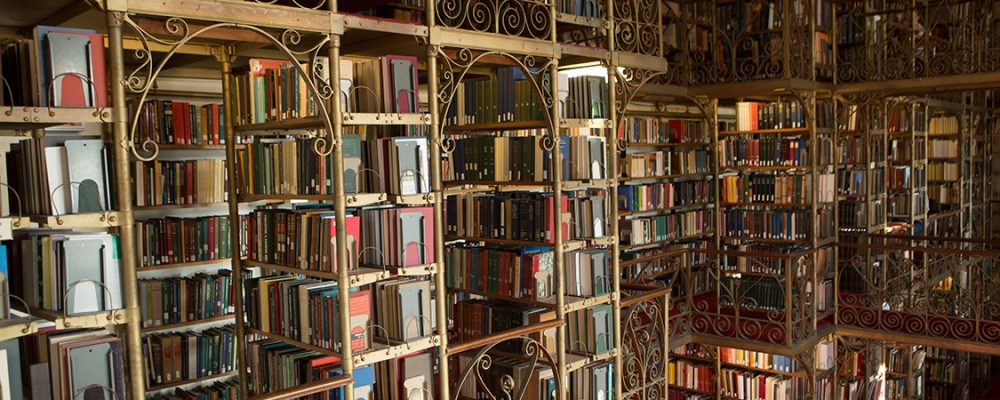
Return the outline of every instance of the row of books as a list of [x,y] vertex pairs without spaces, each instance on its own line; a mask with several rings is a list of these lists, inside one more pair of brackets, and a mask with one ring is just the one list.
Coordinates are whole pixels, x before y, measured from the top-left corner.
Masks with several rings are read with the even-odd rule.
[[785,273],[786,269],[790,268],[794,270],[801,262],[802,258],[798,257],[788,258],[777,256],[783,254],[790,254],[806,250],[807,246],[794,246],[762,244],[737,245],[733,250],[744,253],[774,254],[774,257],[749,257],[742,254],[724,254],[719,256],[719,270],[729,272],[764,274],[773,274],[780,275]]
[[222,203],[228,201],[226,162],[221,159],[198,159],[200,160],[135,162],[132,170],[134,186],[134,203],[137,207],[154,206]]
[[[719,161],[721,167],[766,166],[807,166],[811,165],[810,151],[818,150],[809,146],[809,140],[804,138],[772,137],[753,138],[740,137],[722,139],[719,143]],[[821,159],[823,154],[828,154],[820,151]],[[829,163],[818,163],[823,166]]]
[[[455,148],[444,162],[443,173],[444,179],[449,181],[460,180],[536,181],[546,181],[552,179],[551,160],[542,148],[543,136],[483,137],[466,137],[455,140]],[[567,142],[567,138],[563,138],[563,143]],[[590,165],[585,161],[582,165]],[[603,155],[603,145],[601,151]]]
[[695,210],[685,212],[647,217],[641,217],[620,222],[620,243],[624,246],[637,246],[670,240],[694,237],[709,233],[712,228],[712,212],[707,210]]
[[[246,239],[245,217],[239,218],[237,227],[232,227],[229,216],[207,216],[190,218],[167,217],[136,221],[135,225],[136,239],[136,254],[142,266],[152,266],[231,258],[234,254],[230,239],[230,230],[235,229],[240,230],[240,237]],[[236,249],[237,256],[244,255],[245,249]]]
[[21,260],[20,270],[23,281],[21,285],[11,285],[13,294],[20,296],[33,309],[37,308],[75,315],[123,308],[118,236],[100,232],[47,231],[30,231],[24,236],[19,237],[16,245],[11,247],[14,260]]
[[922,191],[912,192],[912,196],[898,196],[890,198],[888,206],[890,216],[895,217],[904,217],[908,218],[911,213],[915,215],[925,214],[928,208],[926,192]]
[[862,195],[866,195],[867,191],[865,178],[866,172],[865,170],[837,170],[837,193],[840,195],[857,196]]
[[[468,237],[488,238],[544,242],[550,242],[554,240],[555,217],[554,196],[549,194],[528,192],[513,192],[494,195],[464,194],[446,197],[447,234]],[[582,221],[570,215],[563,219],[563,239],[572,239],[570,233],[575,231],[569,229],[570,220]],[[568,197],[564,195],[560,197],[561,210],[570,210]],[[594,218],[607,218],[595,213]]]
[[[582,76],[570,77],[565,74],[559,74],[560,80],[559,85],[561,94],[565,93],[566,97],[560,96],[561,105],[565,110],[564,114],[565,118],[584,119],[590,119],[609,118],[606,96],[607,90],[607,78],[602,76]],[[565,92],[562,88],[566,88]]]
[[[314,146],[316,139],[297,139],[288,136],[287,138],[263,139],[258,138],[253,142],[249,142],[237,151],[238,177],[239,181],[238,188],[241,194],[275,195],[280,194],[300,194],[304,195],[323,194],[332,194],[335,177],[332,156],[322,156],[317,154]],[[361,163],[360,144],[360,137],[356,135],[343,135],[344,169],[344,182],[345,192],[352,193],[357,192],[357,174]]]
[[29,29],[28,38],[4,43],[0,50],[0,78],[7,82],[7,87],[0,99],[1,106],[80,107],[108,107],[108,97],[105,68],[104,45],[102,35],[93,30],[40,25]]
[[[743,277],[737,278],[726,276],[719,280],[720,293],[727,293],[719,298],[720,305],[724,307],[733,307],[740,308],[742,312],[750,312],[754,311],[765,312],[785,311],[786,301],[792,300],[785,298],[786,283],[764,277]],[[793,298],[797,294],[798,288],[793,287]],[[734,299],[739,299],[739,303],[735,304]]]
[[[252,339],[247,345],[247,356],[250,379],[247,383],[252,393],[261,394],[287,389],[320,380],[324,380],[341,374],[339,360],[334,357],[296,347],[294,345],[273,339]],[[370,367],[356,369],[354,378],[360,382],[364,382],[366,377],[371,375]]]
[[922,138],[892,137],[888,147],[888,152],[887,156],[889,160],[894,161],[908,162],[912,159],[920,160],[926,158],[927,153],[924,144],[926,140]]
[[864,163],[867,159],[866,152],[868,148],[866,139],[862,137],[854,136],[840,138],[838,141],[839,164],[857,164]]
[[727,364],[788,373],[798,372],[799,368],[798,362],[791,357],[742,349],[726,347],[719,347],[719,358],[722,363]]
[[[375,336],[395,341],[408,341],[421,338],[432,334],[436,326],[435,311],[433,306],[431,282],[427,280],[406,278],[399,278],[377,282],[374,289],[374,324],[382,328],[370,333]],[[364,312],[370,312],[364,304],[353,304],[356,297],[352,296],[351,303],[352,310],[357,309],[359,313]],[[359,319],[369,319],[366,315],[360,314]],[[365,324],[358,325],[367,328]]]
[[667,381],[671,389],[678,387],[682,389],[690,389],[702,392],[711,393],[716,391],[714,379],[715,367],[712,365],[683,360],[672,360],[668,362]]
[[147,328],[200,320],[228,315],[235,312],[235,303],[232,272],[228,270],[220,270],[215,274],[198,273],[188,277],[175,277],[159,279],[139,279],[138,284],[142,327]]
[[928,198],[934,203],[939,205],[950,204],[957,204],[960,199],[958,189],[950,185],[937,185],[935,186],[929,186],[927,189]]
[[567,314],[567,341],[572,344],[568,347],[569,351],[586,354],[604,354],[615,348],[613,328],[615,323],[611,304],[600,304]]
[[304,343],[340,352],[342,346],[340,329],[350,329],[352,336],[352,350],[362,350],[368,348],[371,344],[367,328],[371,317],[371,301],[370,290],[350,289],[350,313],[351,326],[343,327],[337,322],[339,313],[343,311],[338,296],[339,288],[335,281],[320,281],[315,279],[301,278],[291,275],[279,275],[249,279],[245,282],[246,298],[245,305],[248,325],[266,333],[276,333]]
[[704,121],[700,120],[679,119],[647,116],[627,116],[623,119],[618,136],[628,143],[637,145],[648,144],[665,144],[676,143],[707,144],[711,141],[711,137]]
[[130,117],[139,114],[136,134],[134,139],[138,145],[150,141],[161,144],[194,145],[215,145],[224,144],[226,140],[225,123],[225,110],[222,104],[214,103],[199,105],[173,100],[147,100],[139,106],[135,100],[128,103]]
[[727,236],[737,238],[755,239],[808,240],[811,236],[813,216],[809,210],[769,210],[731,209],[723,212],[722,231]]
[[147,382],[151,385],[159,385],[180,382],[227,373],[236,369],[235,326],[228,326],[192,332],[151,334],[143,338],[143,352],[146,363]]
[[614,363],[610,362],[603,362],[573,371],[569,375],[569,383],[567,386],[568,398],[579,399],[606,399],[615,398],[614,388],[615,384],[614,371]]
[[894,107],[889,113],[887,128],[889,133],[920,132],[927,132],[927,123],[925,119],[926,111],[924,107],[917,105],[905,105]]
[[[913,169],[907,166],[902,167],[894,167],[890,169],[887,184],[890,191],[901,190],[908,190],[911,185],[911,179],[915,180],[916,183],[919,187],[926,183],[925,169],[921,168]],[[911,174],[914,170],[916,174]]]
[[[25,349],[23,363],[7,364],[6,371],[19,371],[18,375],[11,374],[3,390],[12,389],[12,400],[18,392],[25,398],[41,399],[106,398],[126,398],[127,385],[125,379],[124,347],[123,340],[108,330],[102,329],[78,329],[51,332],[37,336],[37,340],[22,339],[20,347],[17,341],[7,341],[3,347],[5,352],[19,352],[19,347]],[[22,381],[31,385],[29,391],[22,387]],[[10,361],[6,356],[3,361]]]
[[[512,136],[490,137],[481,136],[461,138],[455,141],[455,149],[448,157],[443,168],[445,180],[501,181],[505,182],[516,181],[538,182],[552,179],[551,160],[542,147],[543,138],[539,136]],[[605,138],[598,136],[563,136],[559,148],[563,170],[563,179],[576,180],[606,179],[606,155]]]
[[[813,187],[811,175],[780,175],[761,173],[763,174],[735,175],[727,175],[722,177],[722,184],[723,188],[722,199],[723,203],[740,204],[807,204],[812,202]],[[821,190],[821,194],[827,190]]]
[[927,176],[928,182],[951,182],[958,181],[960,177],[959,163],[953,162],[932,162],[927,165]]
[[[258,209],[247,217],[247,245],[249,258],[256,261],[294,267],[305,270],[327,272],[337,271],[336,252],[340,248],[335,242],[334,212],[325,204],[299,206],[293,209]],[[403,266],[428,264],[435,261],[432,241],[433,233],[432,209],[428,207],[404,207],[400,208],[379,208],[360,211],[359,215],[345,217],[349,269],[358,265],[362,255],[366,264],[381,266]],[[375,250],[361,255],[361,248]]]
[[958,140],[934,139],[929,141],[928,146],[927,154],[929,158],[959,158],[959,145]]
[[721,391],[723,395],[741,399],[756,400],[788,400],[800,398],[795,395],[792,378],[772,375],[763,373],[723,368],[719,378]]
[[[498,294],[510,297],[537,300],[545,299],[553,295],[553,254],[550,248],[509,247],[450,246],[445,250],[446,285],[451,288],[467,289],[479,292]],[[593,281],[580,279],[581,285],[588,284],[590,289],[594,288]],[[602,283],[597,281],[599,289]],[[604,269],[606,278],[606,263]]]
[[634,179],[645,178],[654,178],[667,176],[697,174],[704,174],[708,172],[710,155],[707,150],[685,150],[681,151],[663,151],[636,153],[627,154],[621,161],[620,169],[622,176]]
[[309,75],[311,68],[305,64],[301,65],[283,60],[251,58],[248,63],[246,72],[234,74],[232,78],[232,99],[234,120],[236,125],[254,124],[317,115],[317,108],[323,105],[316,102],[316,98],[310,93],[306,79],[313,80],[312,76],[305,76],[299,71],[300,67]]
[[838,221],[840,228],[867,228],[868,224],[865,213],[866,209],[866,203],[852,200],[850,201],[842,201],[839,203],[838,216]]
[[[457,335],[459,341],[478,339],[495,333],[552,320],[556,318],[554,311],[545,308],[510,302],[496,301],[489,301],[480,299],[458,301],[454,306],[452,315],[455,322],[454,331]],[[555,351],[555,329],[533,334],[528,336],[550,351]],[[515,353],[519,353],[520,349],[516,348],[517,342],[508,342],[497,345],[499,350],[511,350]]]
[[11,208],[10,212],[25,215],[53,215],[102,212],[114,209],[113,159],[110,149],[100,140],[67,140],[56,146],[46,146],[44,138],[32,138],[12,143],[5,167],[7,171],[18,172],[7,175],[9,187],[18,193],[19,201],[13,203],[18,209]]
[[636,212],[664,210],[680,206],[708,203],[712,196],[713,186],[710,182],[702,180],[689,181],[654,183],[639,185],[619,185],[618,190],[618,212]]
[[572,234],[572,238],[604,238],[608,233],[607,221],[609,217],[607,213],[610,208],[607,204],[607,193],[603,190],[594,189],[585,191],[576,191],[569,195],[569,208],[566,210],[571,214]]
[[[496,69],[496,79],[484,80],[466,80],[457,86],[445,118],[448,125],[484,124],[515,121],[544,120],[546,105],[541,101],[533,84],[519,67],[505,67]],[[573,99],[578,102],[584,103],[584,99]]]
[[556,4],[557,10],[558,12],[585,17],[599,17],[599,9],[601,9],[597,4],[592,2],[579,0],[559,0]]
[[928,135],[951,135],[958,134],[960,130],[958,118],[953,115],[937,115],[931,118],[930,117]]
[[799,128],[808,127],[808,122],[802,106],[795,99],[770,102],[736,102],[736,108],[737,130],[742,131]]

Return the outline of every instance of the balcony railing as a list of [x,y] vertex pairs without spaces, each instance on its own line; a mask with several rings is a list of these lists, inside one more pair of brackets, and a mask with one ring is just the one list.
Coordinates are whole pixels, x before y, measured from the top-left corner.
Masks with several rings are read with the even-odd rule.
[[838,246],[841,257],[837,276],[838,292],[838,326],[843,326],[1000,346],[1000,268],[1000,250],[997,243],[989,241],[907,236],[870,235],[857,238],[855,242],[842,241]]

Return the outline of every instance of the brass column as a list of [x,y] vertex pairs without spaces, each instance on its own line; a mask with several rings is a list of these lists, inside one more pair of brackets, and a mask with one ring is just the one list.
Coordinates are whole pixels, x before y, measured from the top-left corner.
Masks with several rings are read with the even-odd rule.
[[448,295],[445,280],[445,259],[444,232],[445,228],[443,203],[444,199],[444,193],[442,185],[441,154],[442,136],[440,129],[439,113],[437,63],[437,46],[427,45],[428,102],[431,119],[429,144],[430,151],[431,193],[433,197],[434,217],[434,242],[436,258],[436,267],[434,272],[436,319],[438,343],[439,348],[438,355],[439,361],[440,387],[436,398],[445,399],[450,399],[449,380],[445,378],[449,372],[449,358],[447,349],[448,341],[448,318],[447,311]]
[[607,68],[608,83],[607,88],[608,93],[607,108],[612,111],[607,115],[608,121],[605,126],[606,138],[606,172],[608,204],[605,208],[609,216],[607,234],[614,235],[612,242],[610,260],[611,286],[613,306],[614,362],[614,388],[615,398],[622,398],[623,392],[622,336],[621,301],[622,295],[620,291],[621,272],[619,267],[620,259],[620,249],[618,233],[619,227],[617,180],[618,163],[617,144],[617,129],[620,123],[616,101],[615,86],[617,82],[616,67],[609,64]]
[[[349,309],[350,269],[346,236],[346,201],[344,183],[343,144],[341,97],[339,86],[340,68],[340,37],[336,35],[331,35],[328,51],[328,57],[330,64],[330,83],[334,93],[331,97],[329,115],[331,115],[333,129],[331,142],[326,145],[333,145],[333,174],[334,192],[333,196],[335,213],[336,259],[338,278],[339,324],[341,328],[341,347],[340,351],[343,374],[348,375],[353,373],[354,365],[351,335],[351,323]],[[344,399],[354,399],[354,384],[344,385]],[[331,8],[335,7],[335,2],[331,2]]]
[[[229,46],[222,46],[219,50],[217,57],[221,64],[224,112],[224,127],[228,185],[227,186],[230,226],[240,226],[239,203],[237,186],[236,137],[233,127],[234,106],[232,104],[232,91],[231,64],[233,60],[233,48]],[[246,351],[245,312],[243,303],[244,295],[241,256],[238,252],[241,247],[241,229],[230,229],[230,242],[237,251],[231,258],[231,266],[233,273],[233,285],[236,295],[234,299],[237,361],[239,382],[238,388],[240,398],[247,398],[247,369]]]
[[[554,224],[552,235],[554,244],[554,289],[556,301],[556,313],[558,320],[565,322],[557,328],[556,338],[557,356],[557,373],[564,382],[568,382],[568,377],[566,361],[566,336],[565,323],[566,317],[564,269],[564,240],[561,229],[563,224],[562,191],[562,172],[560,145],[560,121],[558,99],[554,98],[550,110],[551,135],[553,147],[551,151],[552,181]],[[555,59],[549,68],[551,89],[552,94],[558,93],[558,63]],[[568,400],[567,388],[565,384],[559,390],[557,400]]]
[[132,202],[132,185],[130,181],[130,166],[128,148],[131,144],[128,138],[127,115],[124,82],[124,53],[122,41],[122,28],[124,13],[113,11],[106,14],[108,29],[110,64],[110,80],[113,124],[112,139],[117,202],[121,224],[119,228],[119,239],[123,297],[123,305],[126,315],[126,350],[131,399],[145,399],[144,364],[142,350],[139,308],[137,290],[136,262],[134,249],[135,231],[134,213]]

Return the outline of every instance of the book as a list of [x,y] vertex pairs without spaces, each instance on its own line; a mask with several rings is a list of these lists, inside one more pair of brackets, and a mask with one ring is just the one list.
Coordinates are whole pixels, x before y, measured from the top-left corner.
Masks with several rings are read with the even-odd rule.
[[[237,150],[238,186],[241,194],[271,195],[292,194],[306,195],[333,194],[335,178],[332,155],[322,156],[315,152],[315,139],[300,139],[290,136],[275,138],[256,138]],[[356,135],[344,135],[344,174],[343,181],[346,194],[359,192],[358,179],[361,168],[361,138]]]
[[711,142],[711,136],[704,120],[678,119],[666,117],[638,116],[626,116],[623,120],[618,131],[620,139],[624,139],[629,144],[641,147],[644,144],[707,144]]
[[764,172],[755,172],[750,174],[740,175],[727,175],[722,177],[722,203],[735,204],[809,204],[812,200],[813,187],[811,175],[783,175]]
[[707,150],[696,149],[694,150],[683,150],[630,153],[621,161],[620,170],[621,176],[634,179],[645,178],[662,178],[695,174],[704,174],[708,172],[709,165],[709,154]]
[[[525,192],[512,192],[493,195],[470,193],[446,197],[445,206],[448,224],[446,234],[464,237],[490,238],[552,243],[554,239],[554,196],[545,193]],[[563,240],[571,240],[574,230],[569,229],[570,218],[563,218],[562,234]],[[560,198],[562,210],[569,210],[568,197],[564,195]]]
[[466,79],[458,85],[453,96],[453,100],[446,111],[446,125],[454,125],[459,129],[461,125],[474,124],[484,124],[517,121],[540,121],[545,119],[545,110],[547,106],[540,99],[532,83],[519,67],[501,67],[496,70],[496,79],[484,80]]
[[[234,124],[239,125],[259,124],[270,121],[279,121],[314,116],[318,114],[318,107],[324,106],[317,103],[315,96],[309,91],[304,76],[300,72],[300,68],[309,74],[311,69],[307,64],[298,65],[286,60],[250,58],[247,66],[248,70],[243,73],[234,73],[232,79],[233,109]],[[325,57],[318,57],[316,62],[325,64]],[[319,76],[320,79],[329,80],[328,72],[326,76]],[[330,71],[326,67],[323,71]]]
[[263,394],[291,388],[319,380],[327,379],[330,373],[340,367],[336,357],[321,354],[317,352],[298,348],[291,344],[272,339],[251,340],[247,346],[250,381],[248,384],[250,392],[257,394]]
[[737,131],[745,131],[804,128],[808,127],[806,114],[800,104],[794,100],[781,100],[769,102],[736,102]]
[[613,318],[611,304],[600,304],[595,306],[567,314],[567,339],[571,344],[566,350],[583,354],[603,354],[614,349]]
[[[331,272],[337,271],[336,251],[339,247],[335,240],[335,220],[333,212],[329,205],[320,204],[312,206],[298,206],[292,210],[280,209],[257,209],[247,217],[247,237],[248,259],[265,263],[296,267],[305,270]],[[345,219],[347,236],[348,268],[353,270],[357,267],[361,241],[360,217],[348,215]]]
[[776,137],[767,135],[758,135],[760,138],[748,137],[727,137],[719,140],[719,152],[718,157],[721,167],[725,167],[792,166],[807,166],[811,165],[810,151],[815,151],[821,148],[809,146],[809,140],[802,138]]
[[359,211],[361,228],[361,248],[374,250],[363,253],[360,261],[366,265],[399,267],[430,264],[436,262],[433,240],[434,236],[433,207],[398,207],[396,208],[379,208],[363,209]]
[[[430,192],[429,146],[426,137],[389,137],[385,138],[373,138],[360,143],[360,160],[367,173],[360,175],[361,186],[365,191],[386,193],[398,195],[410,195]],[[361,171],[356,169],[355,175]]]
[[553,254],[550,248],[514,247],[483,247],[468,245],[464,246],[450,246],[446,248],[445,260],[446,270],[446,283],[449,288],[467,289],[479,292],[494,293],[512,297],[539,300],[548,298],[553,295],[554,282],[552,273]]
[[123,346],[122,339],[104,329],[94,330],[75,330],[50,333],[42,337],[39,356],[43,364],[47,362],[50,382],[56,383],[51,385],[51,394],[53,399],[71,399],[75,396],[85,398],[99,398],[109,395],[108,389],[121,399],[125,397],[126,385],[124,375]]
[[620,221],[619,230],[620,243],[624,246],[638,246],[657,243],[669,240],[693,237],[705,234],[712,231],[712,212],[705,210],[695,210],[663,215],[647,217],[641,217]]
[[198,105],[176,100],[147,100],[140,105],[133,101],[128,103],[130,116],[138,115],[138,121],[135,140],[139,147],[148,140],[159,144],[194,145],[216,145],[225,144],[226,139],[225,126],[225,109],[223,105],[218,103],[211,103]]
[[146,356],[146,379],[149,385],[162,385],[218,375],[236,370],[236,347],[235,326],[230,325],[206,330],[178,333],[161,333],[146,335],[143,339],[143,352]]
[[149,398],[153,400],[174,400],[178,399],[193,400],[237,400],[239,390],[236,380],[223,380],[204,385],[199,385],[194,387],[178,388],[167,391],[161,391],[157,393],[151,394]]
[[246,250],[241,247],[233,250],[230,240],[230,231],[235,230],[240,231],[240,237],[245,237],[246,217],[240,216],[237,226],[233,227],[228,216],[206,216],[190,218],[165,217],[136,221],[135,228],[136,235],[135,248],[136,255],[142,266],[148,267],[166,264],[175,264],[202,261],[227,259],[233,257],[234,253],[238,257],[246,254]]
[[[426,280],[400,278],[376,283],[374,288],[375,296],[375,303],[374,324],[383,328],[373,332],[376,337],[395,341],[406,342],[431,335],[434,331],[436,323],[432,301],[431,282]],[[366,322],[362,327],[368,327]]]
[[134,185],[133,199],[137,207],[220,203],[228,201],[227,178],[225,159],[199,159],[180,161],[152,161],[148,162],[136,161],[132,169]]
[[[454,331],[457,335],[459,340],[470,340],[509,330],[542,322],[550,321],[556,318],[554,311],[539,307],[518,303],[473,299],[459,301],[453,306],[452,314],[455,324]],[[528,336],[549,351],[555,351],[555,329],[531,334]],[[518,353],[522,344],[518,341],[505,341],[496,346],[497,350]]]
[[[290,275],[275,275],[247,279],[245,285],[247,293],[246,310],[249,325],[263,332],[274,333],[299,341],[334,351],[339,352],[342,346],[340,334],[342,328],[337,322],[342,309],[338,295],[340,289],[334,281],[321,281],[314,279],[300,278]],[[367,329],[372,314],[371,307],[372,303],[370,291],[351,287],[349,294],[351,306],[349,312],[352,326],[348,327],[352,333],[352,350],[359,351],[367,349],[372,344]]]
[[104,233],[75,233],[63,231],[30,231],[18,238],[13,259],[20,261],[22,284],[14,287],[14,294],[24,299],[29,306],[71,315],[85,314],[122,308],[122,296],[118,239],[116,235]]
[[620,185],[617,190],[618,194],[618,211],[628,213],[655,212],[667,211],[675,207],[704,204],[711,201],[714,185],[707,181],[700,180],[696,181],[683,181],[645,184],[637,185]]
[[106,87],[104,48],[104,38],[94,30],[69,28],[39,25],[34,27],[33,34],[35,45],[33,52],[36,58],[33,64],[37,67],[37,71],[22,71],[22,74],[32,76],[36,85],[33,89],[37,100],[33,105],[53,107],[106,107],[108,103],[108,93]]
[[188,277],[174,277],[158,279],[138,279],[139,299],[142,327],[147,328],[200,320],[229,315],[235,312],[235,303],[232,272],[228,270],[221,270],[214,274],[198,273]]
[[11,204],[21,208],[10,212],[28,215],[54,215],[101,212],[114,209],[114,184],[111,179],[113,168],[111,152],[101,140],[74,139],[66,140],[60,146],[46,146],[43,138],[33,138],[12,144],[6,167],[11,171],[24,171],[8,175],[12,189],[17,191],[21,201]]
[[800,240],[806,240],[811,237],[812,224],[813,218],[808,210],[770,210],[748,209],[730,209],[722,212],[722,223],[721,228],[725,236],[735,238],[758,239]]

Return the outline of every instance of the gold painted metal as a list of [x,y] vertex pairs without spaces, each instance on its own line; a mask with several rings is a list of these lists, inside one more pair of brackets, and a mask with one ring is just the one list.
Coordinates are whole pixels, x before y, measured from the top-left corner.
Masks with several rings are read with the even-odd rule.
[[[239,198],[236,182],[238,183],[236,159],[236,144],[237,140],[233,126],[233,113],[235,109],[231,102],[232,97],[232,80],[231,68],[234,57],[231,46],[223,46],[218,49],[217,58],[221,65],[223,84],[223,103],[225,107],[224,124],[226,139],[225,145],[227,169],[227,178],[230,183],[227,188],[229,199],[228,205],[229,217],[231,221],[240,221],[239,203],[235,200]],[[240,398],[248,397],[247,391],[248,373],[246,355],[245,307],[243,303],[244,297],[243,278],[242,258],[234,256],[231,260],[231,268],[235,277],[232,282],[235,294],[234,305],[236,320],[235,330],[239,386],[238,391]],[[236,229],[230,229],[230,243],[238,244],[241,242],[240,231]]]
[[[346,233],[346,209],[347,201],[343,179],[334,179],[334,195],[335,227],[336,243],[348,243]],[[353,354],[351,330],[344,328],[351,326],[350,313],[346,312],[340,312],[338,322],[341,327],[341,367],[344,374],[353,374],[355,361]],[[333,139],[331,144],[333,148],[333,176],[338,177],[344,176],[344,165],[342,119],[333,117]],[[328,49],[329,65],[331,81],[340,77],[340,37],[331,35]],[[347,251],[338,251],[336,256],[338,279],[338,285],[342,288],[352,287]],[[328,103],[330,107],[329,115],[338,115],[342,109],[338,85]],[[338,290],[338,302],[342,310],[349,309],[350,299],[349,290]],[[353,385],[346,385],[344,389],[344,398],[355,398]],[[330,2],[331,12],[336,10],[336,2]]]
[[113,116],[112,147],[114,154],[115,185],[119,188],[116,192],[120,225],[119,229],[120,263],[122,278],[123,305],[125,309],[126,350],[131,399],[145,399],[145,375],[143,355],[141,349],[141,324],[139,311],[135,251],[135,223],[131,196],[130,167],[127,149],[128,137],[124,76],[124,51],[122,45],[122,30],[124,14],[117,12],[107,12],[106,17],[110,45],[109,52],[110,72],[109,76]]
[[[446,267],[445,258],[445,218],[443,201],[435,201],[433,205],[434,210],[434,250],[442,267],[437,270],[434,276],[435,292],[435,313],[439,346],[438,357],[439,371],[449,371],[451,349],[448,348],[448,304],[450,300],[445,281]],[[427,45],[428,93],[428,109],[431,116],[429,137],[428,141],[430,145],[431,191],[437,196],[443,196],[442,174],[441,167],[443,141],[440,122],[439,86],[438,69],[438,56],[440,49],[433,45]],[[438,390],[438,396],[442,399],[451,399],[449,379],[440,379]],[[434,8],[432,2],[428,2],[427,10],[429,21],[433,21]]]

